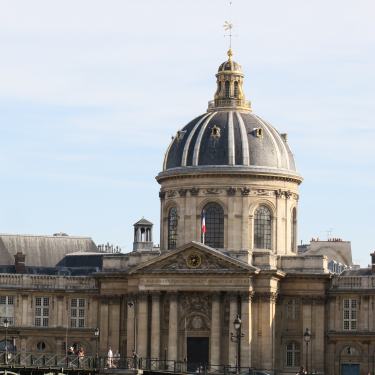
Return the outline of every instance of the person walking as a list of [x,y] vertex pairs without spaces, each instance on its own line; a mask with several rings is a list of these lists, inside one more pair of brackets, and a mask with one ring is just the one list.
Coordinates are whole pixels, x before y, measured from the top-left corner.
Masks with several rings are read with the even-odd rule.
[[83,368],[83,363],[84,351],[82,347],[81,346],[78,352],[78,356],[79,366],[81,368]]
[[70,347],[67,353],[68,357],[68,367],[72,367],[72,357],[74,354],[74,348],[72,347]]
[[111,347],[108,348],[107,361],[107,366],[108,368],[112,368],[113,366],[113,351],[112,353]]
[[138,367],[138,360],[139,356],[138,355],[133,348],[132,353],[132,355],[134,363],[133,367],[135,368],[133,369],[137,369]]
[[305,368],[302,364],[298,372],[298,375],[306,375],[307,373]]

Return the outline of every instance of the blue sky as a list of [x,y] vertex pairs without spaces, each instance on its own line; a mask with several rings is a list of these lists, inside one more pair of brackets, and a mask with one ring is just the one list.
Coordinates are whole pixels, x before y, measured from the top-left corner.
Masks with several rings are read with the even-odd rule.
[[[94,1],[0,1],[0,129],[2,141],[0,151],[1,200],[0,233],[51,234],[62,231],[70,235],[91,236],[97,244],[109,242],[122,247],[124,252],[131,251],[133,236],[132,224],[144,216],[155,224],[155,243],[159,243],[159,187],[154,178],[161,169],[163,157],[171,136],[193,118],[204,112],[215,91],[215,74],[219,65],[227,58],[228,38],[223,37],[223,23],[229,20],[229,1]],[[375,69],[375,27],[374,23],[375,3],[371,1],[253,1],[232,1],[232,20],[236,20],[238,36],[233,41],[234,60],[241,64],[245,75],[244,87],[247,100],[251,100],[254,112],[273,124],[281,132],[288,132],[288,141],[296,157],[298,169],[305,180],[300,187],[298,239],[306,243],[313,237],[326,238],[325,229],[334,228],[332,236],[352,241],[353,258],[365,266],[370,262],[369,253],[375,250],[372,236],[375,178]]]

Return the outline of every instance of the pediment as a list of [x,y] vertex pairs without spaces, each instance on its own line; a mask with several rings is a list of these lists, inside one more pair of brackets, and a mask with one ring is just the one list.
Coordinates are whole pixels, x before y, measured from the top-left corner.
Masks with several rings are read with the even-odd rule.
[[[259,269],[229,256],[217,250],[203,244],[193,241],[177,249],[173,250],[168,253],[139,265],[130,270],[130,274],[137,272],[142,273],[161,273],[182,272],[195,273],[236,272],[251,272],[258,273]],[[188,262],[192,254],[197,254],[200,260],[199,265],[195,267]]]

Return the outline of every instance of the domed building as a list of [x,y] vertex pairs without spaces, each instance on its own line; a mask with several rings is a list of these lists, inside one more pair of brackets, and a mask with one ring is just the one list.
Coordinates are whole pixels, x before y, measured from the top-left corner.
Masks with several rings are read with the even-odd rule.
[[[140,365],[144,371],[194,372],[202,365],[203,371],[222,375],[240,373],[264,373],[295,374],[301,365],[308,365],[309,372],[315,371],[348,375],[364,375],[375,370],[375,315],[372,308],[375,297],[375,253],[372,268],[348,270],[334,258],[336,252],[352,262],[347,242],[334,247],[328,242],[312,246],[303,253],[297,253],[298,187],[302,181],[286,135],[252,112],[251,103],[245,99],[242,67],[232,59],[233,52],[229,50],[227,60],[220,65],[216,77],[217,85],[213,100],[209,102],[207,111],[177,130],[166,151],[161,172],[155,177],[160,186],[160,248],[153,245],[153,223],[143,218],[135,223],[133,250],[124,255],[108,243],[97,248],[89,238],[69,237],[59,233],[50,237],[0,235],[8,255],[0,268],[0,324],[7,318],[17,335],[10,341],[0,341],[0,349],[15,348],[21,353],[36,353],[35,358],[56,353],[67,359],[66,349],[83,347],[88,362],[98,354],[109,368],[112,362],[107,360],[108,346],[124,358],[114,357],[112,365],[128,367],[133,348],[142,359]],[[334,268],[328,269],[327,248]],[[9,254],[14,254],[14,266]]]
[[[297,226],[298,186],[303,180],[298,173],[294,156],[287,142],[287,134],[282,134],[268,122],[253,113],[250,101],[245,100],[243,85],[244,74],[240,65],[232,60],[232,49],[228,53],[229,59],[220,65],[216,75],[217,86],[213,101],[209,101],[207,112],[195,118],[177,132],[166,152],[163,164],[163,169],[156,178],[161,186],[161,249],[171,250],[181,246],[190,241],[198,241],[216,249],[227,252],[246,262],[251,263],[250,253],[254,250],[270,250],[275,254],[295,255],[297,251]],[[204,240],[201,225],[203,212],[205,212],[206,232]]]

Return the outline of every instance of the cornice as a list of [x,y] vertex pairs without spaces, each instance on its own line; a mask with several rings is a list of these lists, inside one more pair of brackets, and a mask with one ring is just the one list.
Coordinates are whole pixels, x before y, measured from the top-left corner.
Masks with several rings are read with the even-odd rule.
[[302,183],[303,179],[298,173],[287,170],[278,170],[274,168],[262,168],[238,166],[227,167],[227,166],[200,166],[196,167],[185,167],[169,169],[161,172],[155,177],[159,184],[166,181],[171,180],[195,178],[220,178],[228,176],[232,178],[241,178],[245,177],[250,178],[259,178],[271,180],[275,180],[293,182],[300,184]]

